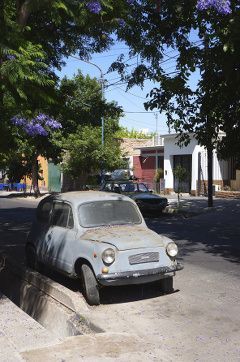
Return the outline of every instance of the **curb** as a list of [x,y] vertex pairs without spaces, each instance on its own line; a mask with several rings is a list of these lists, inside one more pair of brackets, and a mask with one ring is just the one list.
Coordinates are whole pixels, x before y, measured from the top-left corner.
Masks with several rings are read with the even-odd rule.
[[179,207],[175,206],[177,207],[169,207],[164,210],[164,213],[169,214],[178,214],[188,217],[200,215],[204,213],[210,212],[215,210],[215,208],[211,208],[207,207],[195,209],[193,208],[184,208],[184,206],[179,208]]
[[79,296],[76,297],[75,293],[63,286],[43,275],[42,275],[35,271],[32,271],[22,266],[17,265],[15,261],[5,254],[0,254],[0,269],[7,268],[11,273],[25,281],[41,291],[69,309],[74,312],[81,310],[85,312],[89,312],[89,309],[83,297]]
[[[3,287],[3,293],[19,307],[45,327],[49,322],[49,318],[52,324],[54,323],[53,316],[57,306],[66,311],[66,322],[68,326],[73,332],[73,334],[84,334],[101,333],[105,331],[91,320],[91,310],[88,306],[85,300],[81,294],[74,292],[43,275],[39,274],[38,272],[29,270],[23,266],[17,265],[15,261],[5,254],[0,254],[0,273],[1,291]],[[30,304],[35,303],[38,307],[38,302],[44,298],[44,306],[46,303],[45,319],[39,320],[34,317],[32,313],[32,308]],[[12,286],[16,283],[21,286],[21,287],[16,290],[21,291],[16,300],[15,295],[15,290]],[[26,294],[29,289],[33,290],[34,300],[28,298],[28,294]],[[56,306],[49,315],[49,309],[46,304]],[[28,311],[30,305],[30,314]],[[24,309],[26,305],[27,309]]]

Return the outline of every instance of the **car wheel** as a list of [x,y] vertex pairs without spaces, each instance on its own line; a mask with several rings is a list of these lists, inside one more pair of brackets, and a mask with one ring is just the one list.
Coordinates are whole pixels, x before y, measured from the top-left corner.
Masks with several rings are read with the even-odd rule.
[[35,248],[32,246],[27,246],[26,249],[25,253],[26,255],[26,266],[27,266],[34,270],[38,271],[39,269],[39,265],[36,254]]
[[163,293],[166,294],[173,292],[174,288],[173,290],[173,277],[169,277],[162,279],[160,282],[160,287]]
[[84,294],[86,301],[91,305],[99,305],[100,303],[99,289],[98,284],[93,271],[89,265],[85,264],[83,264],[81,268],[82,280],[83,284]]

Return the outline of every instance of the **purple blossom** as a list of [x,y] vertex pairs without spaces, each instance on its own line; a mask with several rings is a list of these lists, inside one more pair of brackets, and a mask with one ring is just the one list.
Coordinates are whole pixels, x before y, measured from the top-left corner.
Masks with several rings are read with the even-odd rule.
[[47,120],[46,121],[45,125],[50,128],[53,129],[57,129],[62,128],[62,127],[61,123],[51,118],[50,118]]
[[129,5],[132,5],[133,4],[135,0],[126,0]]
[[19,126],[25,126],[26,123],[26,119],[16,116],[14,116],[11,120],[14,125]]
[[123,19],[118,19],[118,23],[120,27],[124,27],[126,24],[125,20]]
[[229,14],[231,13],[230,2],[230,0],[198,0],[197,5],[197,9],[200,10],[206,10],[210,8],[213,8],[218,12],[224,15]]
[[48,120],[48,116],[44,114],[40,113],[35,117],[35,120],[39,122],[41,124],[45,122],[46,120],[47,118]]
[[26,124],[24,128],[24,131],[30,136],[34,137],[39,135],[42,136],[47,136],[48,134],[48,133],[44,128],[43,126],[38,123],[35,123],[34,120],[32,120]]
[[28,120],[25,118],[17,116],[13,117],[11,120],[13,124],[19,127],[22,127],[25,133],[32,137],[39,136],[48,136],[50,130],[56,130],[62,127],[61,123],[52,118],[45,114],[40,113],[34,118],[30,120]]
[[100,5],[99,1],[90,1],[86,4],[88,5],[86,5],[90,12],[97,14],[99,14],[102,9],[101,4]]
[[8,54],[6,57],[7,60],[15,60],[16,58],[14,55]]

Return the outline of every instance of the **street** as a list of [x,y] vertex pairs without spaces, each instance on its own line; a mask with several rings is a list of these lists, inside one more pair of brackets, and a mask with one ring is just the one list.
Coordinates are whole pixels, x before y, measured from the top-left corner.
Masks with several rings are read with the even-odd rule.
[[[146,220],[149,227],[153,230],[171,237],[178,244],[180,260],[184,263],[184,270],[179,272],[175,278],[174,293],[167,295],[161,295],[157,285],[134,286],[109,288],[102,291],[102,304],[98,307],[90,307],[91,316],[95,323],[108,332],[119,332],[135,334],[143,340],[142,348],[150,361],[236,361],[240,360],[240,290],[239,286],[240,256],[240,200],[219,200],[215,199],[213,210],[191,217],[173,214],[164,214],[159,217]],[[9,253],[20,263],[24,263],[24,242],[38,201],[6,198],[0,198],[0,251]],[[75,290],[77,285],[70,283],[64,278],[50,273],[51,277]],[[138,360],[138,355],[133,353],[132,361]]]

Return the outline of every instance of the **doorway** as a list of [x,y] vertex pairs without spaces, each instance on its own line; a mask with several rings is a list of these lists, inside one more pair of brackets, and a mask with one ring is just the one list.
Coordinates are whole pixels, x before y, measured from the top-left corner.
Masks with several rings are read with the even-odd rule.
[[[174,155],[173,158],[173,167],[174,169],[179,165],[187,170],[187,174],[185,180],[181,182],[180,189],[182,193],[190,193],[191,191],[191,185],[192,165],[192,155]],[[177,192],[178,192],[179,183],[177,178],[174,175],[174,191]]]

